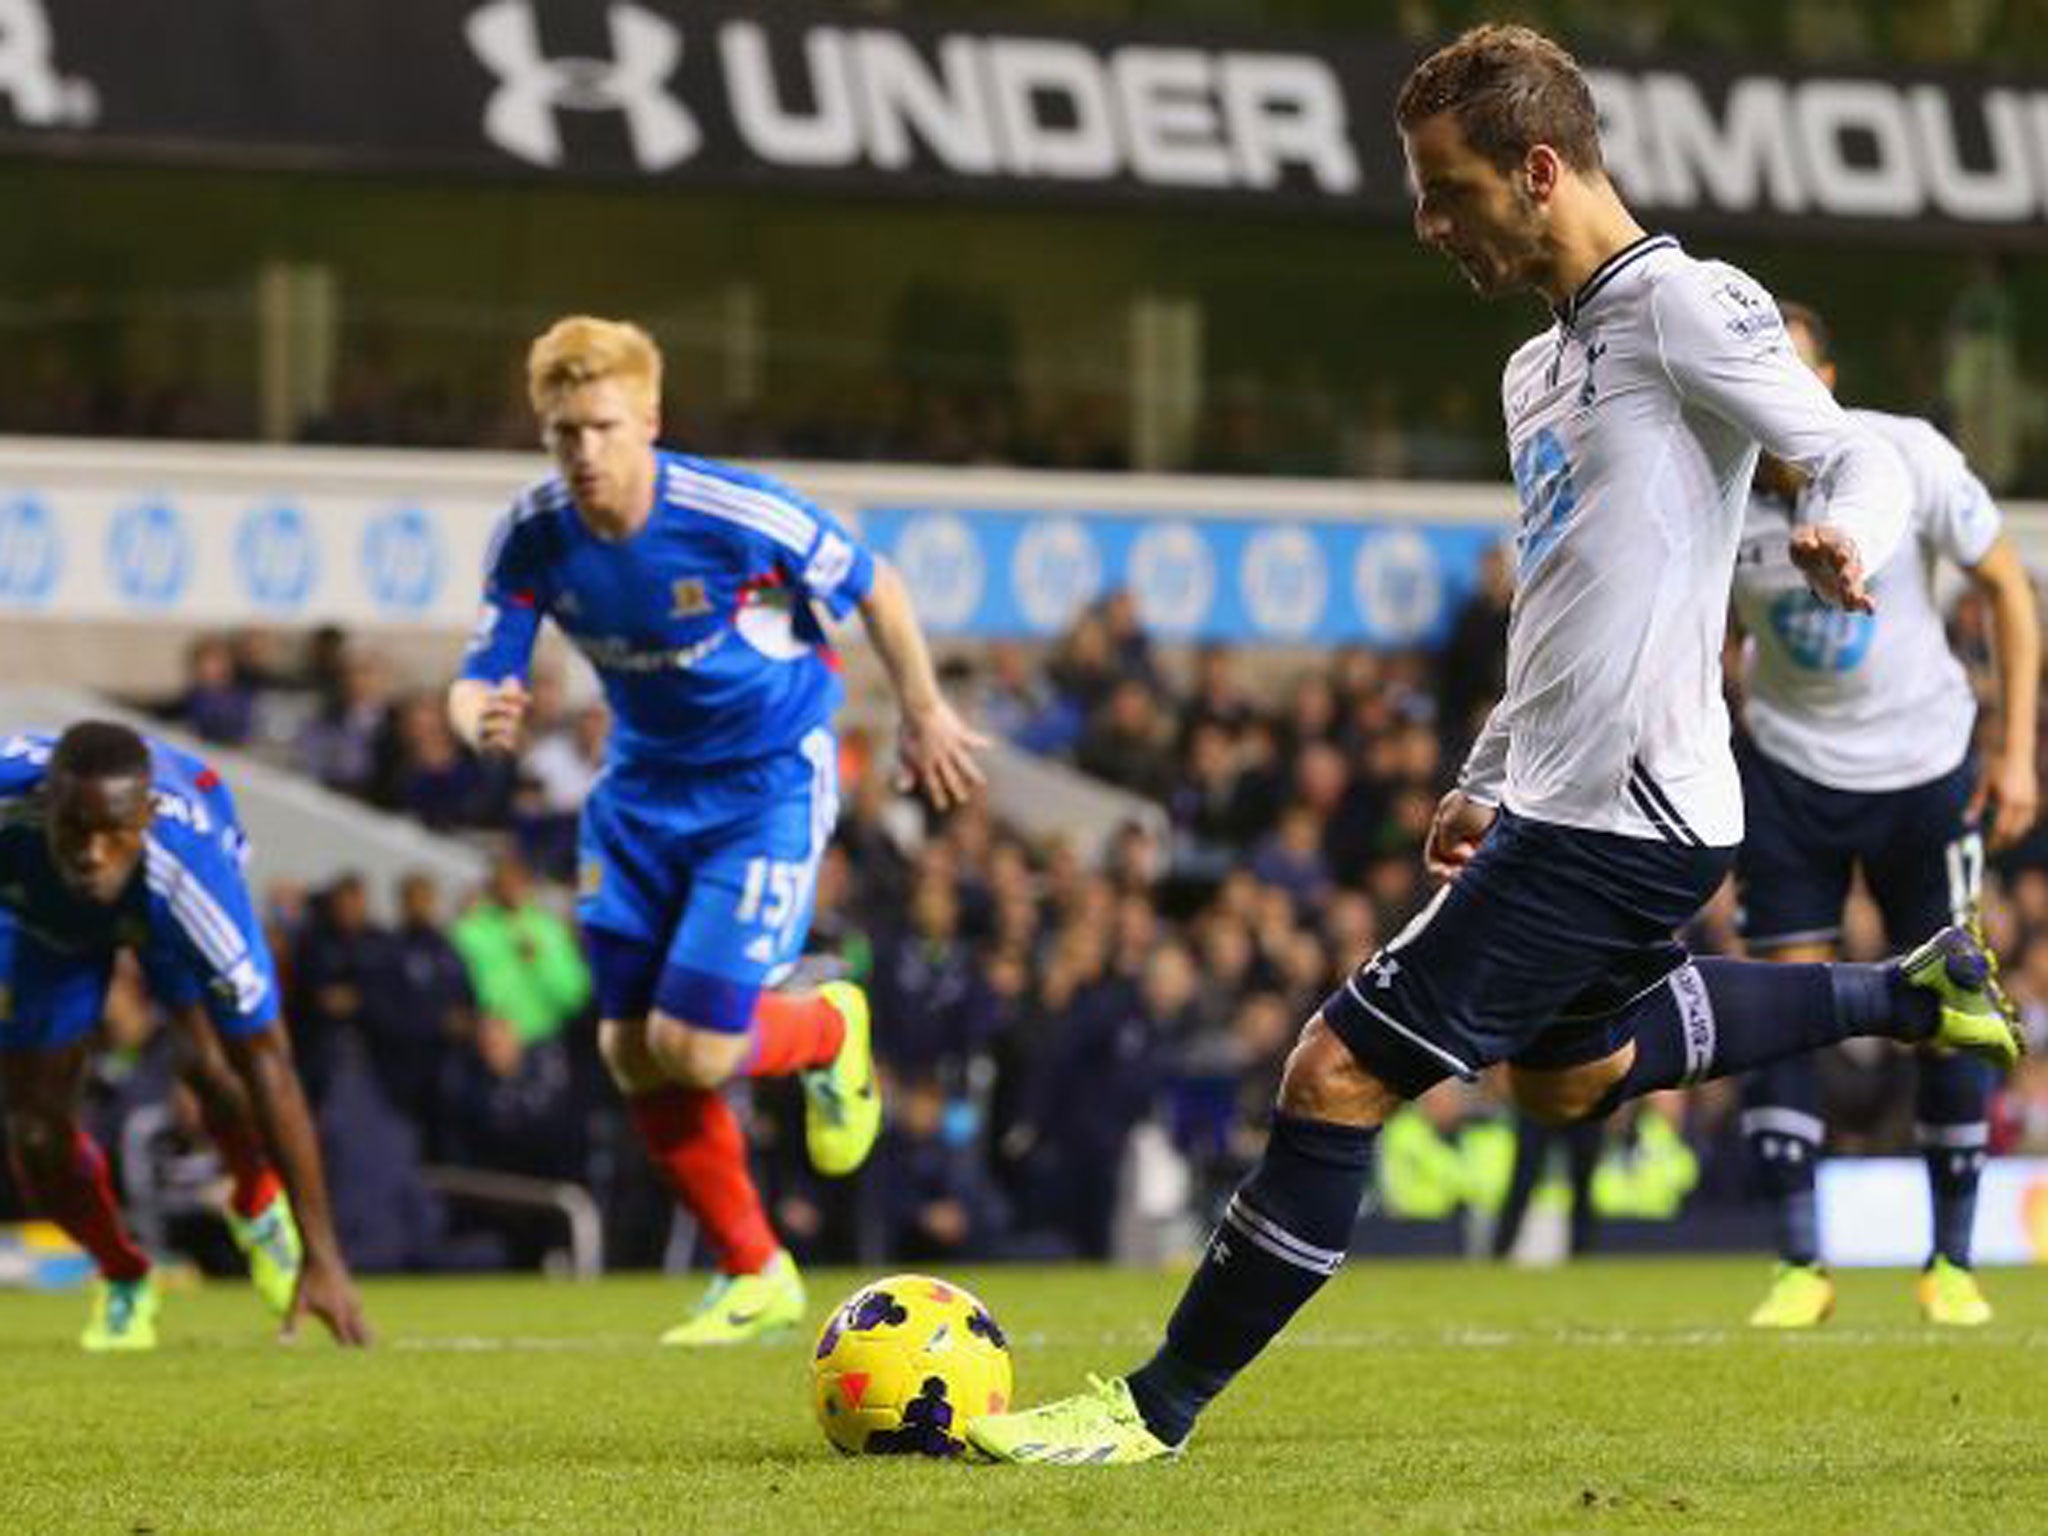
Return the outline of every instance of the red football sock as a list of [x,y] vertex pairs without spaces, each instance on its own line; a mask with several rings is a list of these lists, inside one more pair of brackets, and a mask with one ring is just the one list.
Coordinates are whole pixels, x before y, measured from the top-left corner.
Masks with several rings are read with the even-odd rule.
[[256,1126],[200,1094],[201,1114],[205,1129],[233,1179],[229,1204],[236,1215],[247,1220],[262,1212],[283,1188]]
[[654,1163],[674,1193],[695,1216],[726,1274],[749,1274],[762,1270],[780,1249],[749,1170],[747,1145],[737,1117],[719,1093],[673,1086],[627,1099],[632,1119]]
[[138,1279],[150,1272],[150,1259],[131,1240],[122,1224],[111,1187],[107,1164],[97,1144],[81,1129],[74,1132],[73,1156],[47,1181],[33,1177],[26,1161],[16,1156],[13,1167],[25,1198],[40,1214],[54,1222],[91,1255],[104,1278],[117,1281]]
[[741,1076],[776,1077],[829,1065],[841,1049],[845,1035],[845,1019],[818,992],[780,993],[762,992],[751,1024],[752,1046],[740,1069]]

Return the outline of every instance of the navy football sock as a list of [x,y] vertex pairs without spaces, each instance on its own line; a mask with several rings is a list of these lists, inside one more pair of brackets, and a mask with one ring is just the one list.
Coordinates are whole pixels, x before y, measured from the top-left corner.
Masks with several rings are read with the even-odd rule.
[[1812,1054],[1790,1057],[1755,1072],[1745,1084],[1741,1127],[1750,1152],[1752,1176],[1759,1191],[1771,1204],[1778,1254],[1785,1263],[1804,1266],[1816,1263],[1819,1255],[1815,1174],[1826,1129],[1818,1113],[1818,1075]]
[[1256,1170],[1234,1196],[1167,1328],[1166,1340],[1150,1362],[1128,1376],[1132,1396],[1152,1433],[1171,1445],[1184,1441],[1202,1409],[1265,1347],[1342,1263],[1371,1171],[1377,1128],[1359,1128],[1276,1113],[1267,1148]]
[[1596,1116],[1645,1093],[1743,1072],[1858,1035],[1879,1035],[1905,1040],[1925,1039],[1937,1025],[1939,1003],[1929,991],[1906,984],[1897,964],[1799,964],[1703,959],[1688,963],[1637,1003],[1629,1018],[1637,1055],[1630,1069],[1594,1110]]
[[1989,1065],[1966,1056],[1928,1057],[1921,1061],[1916,1107],[1917,1135],[1928,1174],[1933,1217],[1933,1253],[1965,1268],[1970,1267],[1978,1186],[1988,1143],[1987,1105],[1994,1075]]

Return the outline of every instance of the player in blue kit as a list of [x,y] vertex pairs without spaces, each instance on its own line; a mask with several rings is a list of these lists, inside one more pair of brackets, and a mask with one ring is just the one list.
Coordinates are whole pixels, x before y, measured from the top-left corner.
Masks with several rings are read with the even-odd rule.
[[118,724],[83,721],[56,737],[26,733],[0,742],[0,1072],[10,1156],[25,1197],[91,1254],[101,1274],[83,1343],[89,1351],[154,1348],[160,1299],[148,1258],[123,1229],[100,1150],[78,1123],[79,1098],[117,951],[133,951],[154,996],[195,1051],[187,1074],[199,1091],[208,1124],[237,1173],[238,1196],[280,1169],[291,1210],[276,1193],[242,1214],[237,1236],[251,1252],[252,1271],[285,1313],[287,1334],[310,1311],[345,1345],[369,1341],[362,1310],[333,1229],[318,1144],[281,1020],[274,968],[242,872],[246,845],[227,786],[202,761]]
[[[1910,536],[1871,580],[1878,614],[1836,614],[1813,601],[1785,554],[1792,532],[1820,510],[1802,475],[1764,459],[1745,519],[1732,596],[1745,636],[1741,711],[1747,734],[1736,745],[1749,823],[1737,863],[1744,936],[1751,953],[1795,963],[1834,959],[1850,878],[1860,867],[1894,945],[1974,911],[1986,846],[2009,847],[2032,827],[2039,800],[2034,754],[2040,667],[2039,619],[2030,576],[2002,528],[1998,507],[1960,453],[1927,421],[1855,409],[1848,414],[1895,446],[1913,487]],[[1824,1136],[1816,1059],[1802,1055],[1773,1064],[1746,1083],[1743,1126],[1760,1186],[1772,1203],[1780,1261],[1771,1288],[1749,1319],[1758,1328],[1808,1328],[1823,1322],[1834,1307],[1834,1284],[1820,1261],[1815,1178]],[[1930,1056],[1919,1060],[1915,1121],[1932,1199],[1932,1241],[1918,1291],[1926,1318],[1944,1326],[1980,1326],[1992,1317],[1971,1266],[1972,1228],[1988,1133],[1989,1069],[1970,1057]],[[2004,741],[1980,772],[1972,747],[1978,705],[1966,671],[1949,649],[1934,579],[1942,561],[1956,565],[1987,598],[1993,621]],[[1780,306],[1798,355],[1831,390],[1836,376],[1825,322],[1809,307]]]
[[824,510],[768,478],[657,447],[662,357],[649,337],[634,325],[580,316],[563,319],[534,342],[528,360],[530,398],[559,473],[523,494],[502,527],[487,570],[483,618],[449,699],[456,731],[482,751],[515,752],[526,712],[528,663],[542,617],[550,618],[597,669],[615,720],[606,767],[582,815],[578,912],[596,972],[603,1056],[653,1160],[714,1248],[721,1272],[691,1315],[662,1338],[678,1346],[734,1343],[786,1330],[803,1316],[804,1287],[760,1206],[739,1124],[719,1089],[733,1077],[802,1074],[810,1160],[826,1175],[850,1174],[870,1152],[881,1122],[864,994],[845,982],[802,993],[774,987],[800,955],[811,916],[818,864],[837,820],[837,746],[831,719],[844,693],[816,609],[838,618],[858,610],[901,705],[901,776],[943,810],[968,798],[983,779],[973,753],[985,744],[944,701],[904,583]]
[[1202,1414],[1345,1261],[1382,1126],[1398,1107],[1452,1075],[1470,1081],[1498,1062],[1519,1108],[1548,1123],[1597,1119],[1640,1095],[1753,1069],[1854,1035],[1877,1034],[2012,1065],[2021,1039],[1987,954],[1967,930],[1946,928],[1891,964],[1792,966],[1691,957],[1673,936],[1724,881],[1742,834],[1742,806],[1719,670],[1730,582],[1760,444],[1816,482],[1826,508],[1788,540],[1787,558],[1830,609],[1869,612],[1866,571],[1880,568],[1905,532],[1908,492],[1896,454],[1849,419],[1792,352],[1773,301],[1746,275],[1641,229],[1605,171],[1591,87],[1566,51],[1527,27],[1476,27],[1414,68],[1395,107],[1422,241],[1452,259],[1480,294],[1533,291],[1548,301],[1549,323],[1510,357],[1501,383],[1508,458],[1522,503],[1505,691],[1432,823],[1424,857],[1444,883],[1432,901],[1309,1017],[1285,1066],[1267,1147],[1224,1215],[1153,1356],[1127,1375],[1040,1408],[971,1420],[968,1440],[999,1461],[1084,1465],[1146,1462],[1178,1454]]

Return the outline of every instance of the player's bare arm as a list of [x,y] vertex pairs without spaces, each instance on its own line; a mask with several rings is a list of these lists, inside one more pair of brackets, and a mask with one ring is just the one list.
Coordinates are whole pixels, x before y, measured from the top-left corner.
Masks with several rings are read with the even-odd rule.
[[[255,1116],[287,1187],[304,1245],[304,1263],[297,1295],[282,1331],[292,1337],[305,1314],[316,1316],[342,1345],[368,1345],[372,1335],[337,1237],[313,1120],[294,1066],[289,1041],[281,1025],[274,1024],[253,1034],[225,1042],[229,1057],[247,1088]],[[180,1023],[191,1033],[212,1028],[202,1006],[190,1005]]]
[[1993,851],[2010,847],[2026,835],[2039,815],[2039,785],[2035,753],[2041,661],[2040,620],[2032,578],[2008,538],[2001,534],[1981,561],[1967,570],[1972,584],[1985,595],[1992,609],[2003,740],[1998,752],[1987,761],[1970,812],[1988,814],[1987,840]]
[[939,811],[967,802],[986,781],[975,755],[989,746],[986,738],[965,724],[944,697],[907,589],[894,567],[877,558],[874,585],[858,606],[866,631],[885,665],[901,712],[899,755],[902,787],[922,792]]

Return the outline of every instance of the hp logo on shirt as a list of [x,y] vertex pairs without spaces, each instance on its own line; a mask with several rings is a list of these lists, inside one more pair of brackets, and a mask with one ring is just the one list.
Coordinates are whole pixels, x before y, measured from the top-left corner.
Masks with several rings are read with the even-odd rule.
[[1875,633],[1875,616],[1845,611],[1828,606],[1806,589],[1785,593],[1773,603],[1769,611],[1770,626],[1792,661],[1805,670],[1840,673],[1855,670],[1867,656]]
[[671,21],[641,6],[615,2],[606,11],[613,57],[544,57],[535,6],[528,0],[496,0],[472,12],[464,28],[472,51],[500,82],[485,107],[483,126],[487,138],[504,150],[529,162],[554,168],[566,155],[556,114],[569,111],[623,114],[637,163],[643,171],[660,172],[688,160],[697,150],[703,137],[693,117],[667,86],[685,50],[683,34]]
[[1562,535],[1576,509],[1576,489],[1571,467],[1562,444],[1550,428],[1542,428],[1515,453],[1512,470],[1523,511],[1517,537],[1517,579],[1525,582]]
[[23,496],[0,502],[0,602],[25,606],[40,606],[51,596],[62,568],[62,542],[48,505],[34,496]]
[[118,590],[128,602],[141,606],[162,607],[174,604],[186,590],[192,563],[192,543],[173,507],[153,500],[117,512],[108,534],[107,559]]
[[313,585],[318,566],[318,550],[304,511],[294,505],[282,503],[254,510],[244,518],[236,543],[237,562],[247,593],[261,606],[277,609],[294,610],[304,605]]
[[383,610],[417,614],[431,606],[441,588],[444,566],[440,541],[430,516],[421,508],[404,505],[372,519],[365,531],[362,548],[362,566],[365,583],[374,603]]

